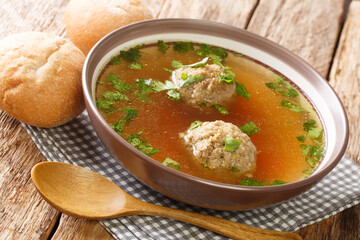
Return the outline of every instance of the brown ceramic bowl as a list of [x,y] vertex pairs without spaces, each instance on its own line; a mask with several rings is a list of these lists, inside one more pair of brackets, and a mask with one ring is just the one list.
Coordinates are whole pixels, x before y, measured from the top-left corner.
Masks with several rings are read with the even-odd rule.
[[[225,210],[234,210],[255,208],[280,202],[296,196],[310,188],[332,170],[343,156],[348,142],[348,123],[345,111],[337,95],[329,85],[311,66],[294,54],[282,47],[262,37],[238,28],[214,22],[189,19],[161,19],[142,22],[121,28],[111,33],[98,42],[88,55],[83,70],[83,88],[87,110],[93,126],[102,142],[110,153],[134,176],[148,186],[174,199],[202,207]],[[317,111],[324,127],[326,142],[325,154],[317,170],[307,178],[296,182],[283,185],[258,187],[230,185],[206,180],[191,176],[164,166],[136,149],[119,136],[105,121],[97,110],[94,97],[95,85],[98,76],[104,65],[123,48],[134,46],[138,44],[155,42],[159,40],[184,40],[205,43],[240,52],[273,68],[293,81],[305,94]]]

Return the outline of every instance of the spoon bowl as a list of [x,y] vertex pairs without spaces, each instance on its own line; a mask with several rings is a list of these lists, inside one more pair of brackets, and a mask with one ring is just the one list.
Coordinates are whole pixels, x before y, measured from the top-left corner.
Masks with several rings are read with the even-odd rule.
[[259,240],[264,239],[301,239],[299,235],[292,233],[267,230],[256,228],[219,218],[202,214],[164,207],[144,202],[133,197],[126,193],[113,182],[99,174],[85,168],[65,163],[55,162],[43,162],[34,166],[31,172],[32,179],[35,186],[43,198],[52,206],[61,212],[72,216],[89,219],[101,219],[114,218],[131,215],[146,215],[166,217],[189,223],[205,228],[234,239],[255,239]]
[[72,216],[90,219],[97,219],[112,218],[114,214],[114,209],[122,209],[126,201],[126,197],[130,197],[113,182],[106,178],[88,169],[65,163],[51,162],[45,162],[37,165],[33,168],[31,173],[32,179],[37,189],[44,199],[52,206],[62,212]]

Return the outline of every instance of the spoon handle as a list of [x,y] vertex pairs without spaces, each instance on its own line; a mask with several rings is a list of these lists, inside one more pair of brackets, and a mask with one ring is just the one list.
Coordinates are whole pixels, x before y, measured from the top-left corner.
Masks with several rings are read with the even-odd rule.
[[212,216],[202,214],[198,213],[169,208],[148,203],[138,200],[139,202],[136,203],[136,207],[133,211],[129,211],[128,214],[121,214],[122,216],[127,215],[144,215],[159,216],[167,218],[175,219],[180,221],[189,223],[218,233],[231,238],[241,240],[287,240],[291,239],[296,240],[302,239],[299,235],[294,233],[269,230],[262,229],[249,226],[228,220]]

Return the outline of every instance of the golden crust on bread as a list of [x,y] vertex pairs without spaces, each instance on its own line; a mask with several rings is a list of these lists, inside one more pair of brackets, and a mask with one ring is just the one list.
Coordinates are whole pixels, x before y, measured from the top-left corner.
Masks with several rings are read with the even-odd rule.
[[0,41],[0,108],[9,115],[23,122],[34,126],[43,127],[54,127],[65,123],[69,121],[84,110],[84,103],[81,82],[81,73],[83,64],[85,57],[83,53],[69,41],[57,36],[49,34],[37,32],[25,32],[9,36]]
[[99,40],[106,35],[116,29],[122,27],[131,23],[153,18],[151,11],[139,0],[71,0],[66,8],[65,17],[66,30],[70,40],[86,55],[95,44]]

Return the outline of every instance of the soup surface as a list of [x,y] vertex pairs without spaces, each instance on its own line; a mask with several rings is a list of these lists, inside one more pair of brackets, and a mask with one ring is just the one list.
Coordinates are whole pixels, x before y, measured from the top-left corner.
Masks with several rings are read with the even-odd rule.
[[[103,70],[98,79],[96,91],[97,106],[104,119],[124,138],[141,151],[162,163],[167,159],[174,162],[168,166],[194,176],[223,183],[249,185],[266,185],[287,183],[299,180],[311,174],[318,164],[324,152],[323,131],[321,124],[314,109],[301,93],[281,75],[241,54],[202,44],[193,44],[188,42],[166,43],[160,40],[157,44],[139,46],[122,51],[118,56],[114,56]],[[254,134],[249,133],[251,140],[257,149],[256,160],[256,168],[251,177],[239,173],[236,169],[210,169],[194,160],[193,154],[187,151],[183,139],[178,136],[187,131],[192,123],[196,121],[206,122],[220,120],[240,127],[250,122],[255,126]],[[163,85],[161,90],[155,83],[171,81],[173,71],[180,66],[192,64],[206,60],[206,65],[215,63],[234,74],[236,82],[243,84],[245,90],[238,94],[233,100],[219,108],[211,108],[204,110],[187,105],[178,96],[178,92],[169,84]]]

